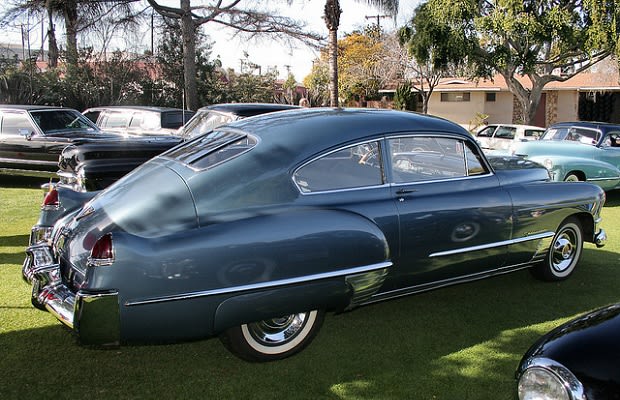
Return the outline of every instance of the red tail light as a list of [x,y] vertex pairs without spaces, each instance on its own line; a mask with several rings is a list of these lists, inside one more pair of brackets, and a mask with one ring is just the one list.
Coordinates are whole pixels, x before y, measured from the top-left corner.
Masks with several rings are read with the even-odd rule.
[[43,206],[58,206],[59,204],[58,191],[54,188],[47,192],[47,193],[44,198],[43,202]]
[[96,266],[111,265],[114,260],[114,256],[112,235],[109,233],[97,239],[92,249],[90,254],[89,261],[91,265]]

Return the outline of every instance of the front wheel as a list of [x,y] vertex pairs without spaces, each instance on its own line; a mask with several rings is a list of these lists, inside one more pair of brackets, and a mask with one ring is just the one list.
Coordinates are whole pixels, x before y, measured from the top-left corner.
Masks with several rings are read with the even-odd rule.
[[567,175],[564,180],[566,182],[580,182],[581,180],[575,173],[571,173]]
[[306,347],[311,342],[318,332],[324,320],[324,310],[314,310],[242,325],[228,329],[219,337],[226,348],[238,357],[247,361],[262,362],[282,359],[294,355]]
[[581,225],[577,219],[571,218],[562,223],[553,239],[552,243],[544,263],[538,265],[530,269],[533,275],[541,280],[550,281],[559,281],[568,278],[574,270],[581,256],[583,245],[583,237]]

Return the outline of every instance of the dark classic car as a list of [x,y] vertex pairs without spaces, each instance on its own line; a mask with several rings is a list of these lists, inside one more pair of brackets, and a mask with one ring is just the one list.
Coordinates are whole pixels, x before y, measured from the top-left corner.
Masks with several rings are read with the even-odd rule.
[[16,175],[55,177],[58,167],[59,154],[69,144],[88,138],[115,138],[116,135],[104,134],[98,127],[76,110],[58,107],[27,105],[0,105],[0,173]]
[[585,183],[549,183],[547,170],[531,162],[501,157],[490,165],[473,138],[460,126],[439,118],[397,111],[358,109],[303,109],[259,116],[224,125],[153,158],[83,204],[92,193],[51,191],[44,207],[62,210],[63,217],[46,234],[33,234],[23,269],[24,279],[32,284],[32,304],[49,311],[75,331],[83,344],[113,344],[148,341],[161,342],[193,339],[219,335],[228,349],[245,360],[264,361],[287,357],[307,346],[318,331],[326,311],[344,311],[362,305],[525,268],[543,280],[564,280],[573,272],[581,256],[584,241],[603,246],[606,236],[599,224],[605,194],[599,187]]
[[137,135],[173,135],[195,114],[193,111],[176,108],[149,106],[103,106],[90,108],[84,111],[83,114],[103,130],[122,134]]
[[130,138],[114,141],[109,140],[103,141],[94,140],[67,147],[60,156],[58,173],[61,184],[79,191],[89,191],[100,190],[108,186],[142,163],[182,142],[212,130],[216,127],[235,120],[265,113],[297,108],[299,107],[281,104],[243,103],[221,104],[201,108],[196,113],[174,136],[142,138]]
[[562,325],[540,338],[526,353],[520,363],[516,372],[519,399],[588,400],[609,400],[620,399],[620,328],[620,304],[615,304],[586,314]]

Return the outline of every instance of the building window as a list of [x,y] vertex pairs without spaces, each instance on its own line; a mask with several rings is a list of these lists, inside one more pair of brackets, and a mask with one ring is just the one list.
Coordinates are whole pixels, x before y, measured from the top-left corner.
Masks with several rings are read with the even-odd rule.
[[496,100],[496,93],[491,92],[487,92],[486,95],[486,102],[495,102]]
[[441,95],[441,102],[469,102],[470,100],[470,93],[468,92],[442,92]]

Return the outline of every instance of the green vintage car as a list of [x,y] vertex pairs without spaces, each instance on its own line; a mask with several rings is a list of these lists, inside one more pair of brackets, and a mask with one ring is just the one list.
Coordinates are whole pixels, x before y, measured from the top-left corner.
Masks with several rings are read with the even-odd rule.
[[512,154],[522,156],[545,166],[550,173],[552,180],[557,181],[585,181],[596,184],[607,191],[620,188],[620,125],[607,123],[593,122],[564,122],[551,125],[539,141],[519,142],[514,144],[511,149]]

